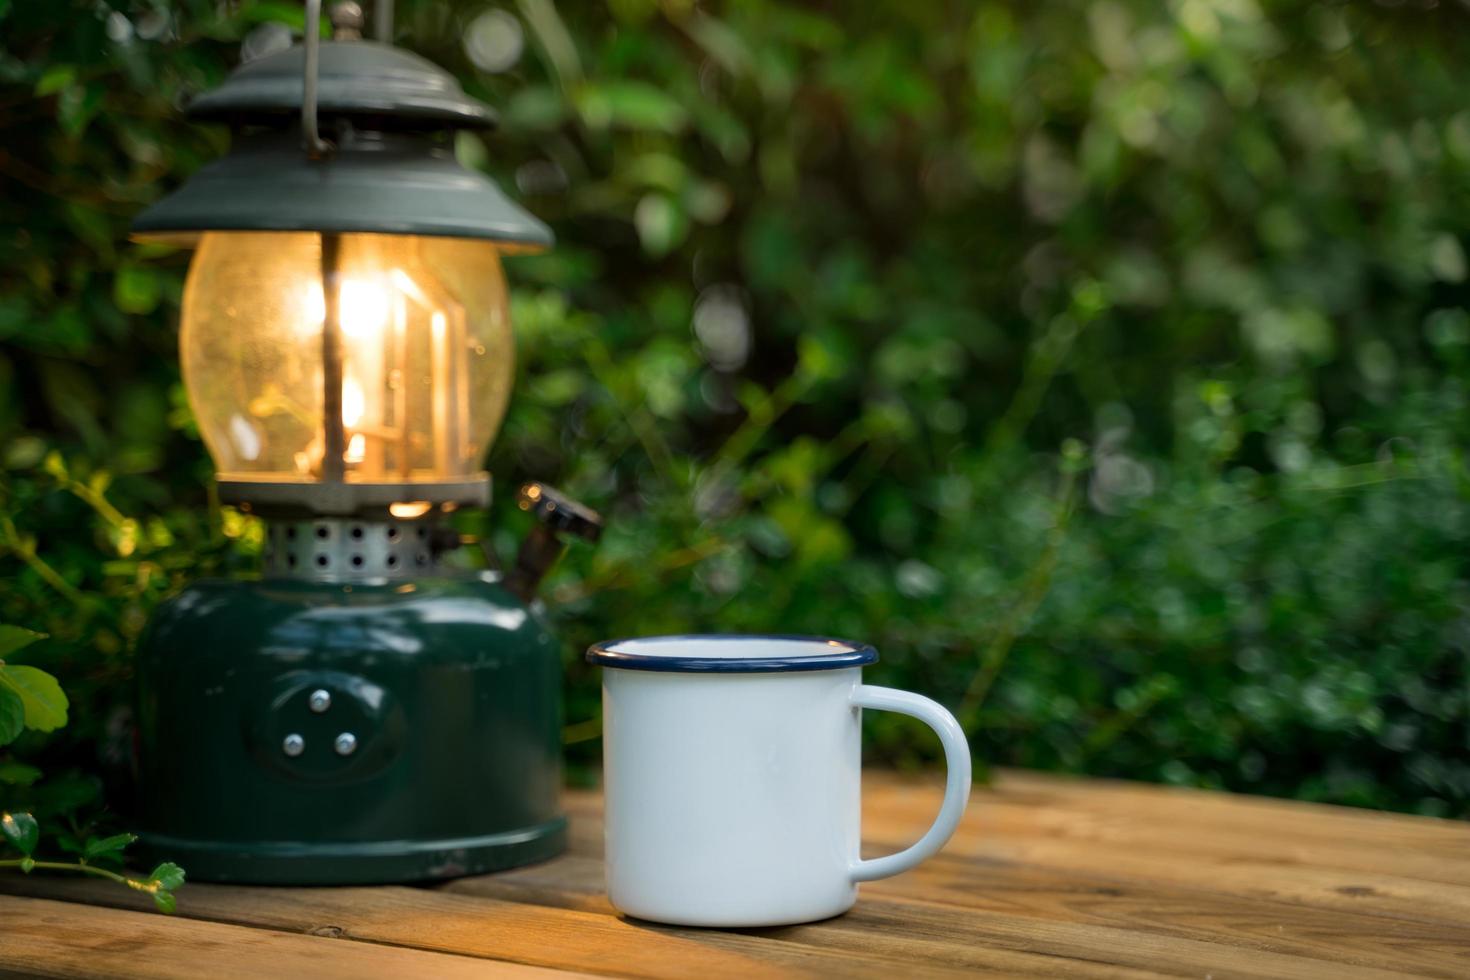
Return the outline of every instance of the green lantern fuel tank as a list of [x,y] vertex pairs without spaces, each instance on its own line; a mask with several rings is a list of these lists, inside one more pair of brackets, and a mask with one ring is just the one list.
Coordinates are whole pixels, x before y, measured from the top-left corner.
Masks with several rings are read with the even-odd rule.
[[550,857],[564,847],[565,821],[556,803],[560,781],[559,652],[536,611],[504,588],[492,574],[436,575],[371,584],[268,577],[256,582],[199,582],[158,610],[138,654],[140,803],[143,842],[153,854],[177,861],[199,880],[297,884],[409,881],[485,872]]

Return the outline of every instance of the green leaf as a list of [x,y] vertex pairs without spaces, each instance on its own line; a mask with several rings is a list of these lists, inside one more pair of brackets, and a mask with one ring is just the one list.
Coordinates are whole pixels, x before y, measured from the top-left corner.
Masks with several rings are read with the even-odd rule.
[[486,170],[489,163],[489,154],[484,142],[477,134],[466,131],[461,131],[455,135],[454,146],[454,152],[456,160],[464,169],[475,170]]
[[72,230],[100,256],[104,258],[108,267],[113,264],[117,242],[117,228],[114,217],[96,207],[80,201],[67,201],[63,213],[67,227]]
[[104,838],[92,838],[88,840],[82,852],[83,859],[90,861],[108,857],[116,857],[120,855],[121,851],[137,839],[136,835],[128,833],[122,833]]
[[41,76],[37,82],[34,91],[36,96],[43,97],[55,94],[73,83],[77,74],[75,66],[67,64],[56,64],[48,68]]
[[19,786],[30,786],[43,774],[38,767],[12,760],[0,762],[0,783]]
[[0,746],[8,744],[18,737],[24,728],[24,706],[19,696],[7,688],[0,687]]
[[185,872],[181,867],[172,862],[164,862],[157,866],[149,875],[149,880],[158,884],[160,888],[166,891],[171,891],[181,886],[185,880]]
[[[36,465],[46,453],[46,444],[42,439],[32,436],[19,436],[12,439],[3,451],[3,465],[11,469],[28,469]],[[0,626],[0,633],[15,627]],[[4,327],[0,324],[0,333],[4,333]],[[4,313],[0,313],[2,319]]]
[[533,35],[548,59],[560,83],[564,86],[573,85],[581,79],[583,71],[576,45],[552,0],[520,0],[519,8]]
[[575,100],[578,109],[589,126],[598,129],[617,126],[638,130],[655,130],[673,133],[680,131],[687,122],[687,113],[681,104],[662,90],[650,84],[639,82],[617,82],[598,86],[586,85],[576,93]]
[[644,195],[635,209],[634,223],[645,251],[656,258],[662,256],[682,242],[688,232],[688,219],[676,203],[663,194]]
[[752,58],[748,44],[738,31],[712,17],[696,14],[688,19],[685,26],[691,37],[717,62],[727,71],[736,76],[747,74],[751,70]]
[[569,369],[563,369],[544,373],[528,386],[531,395],[538,402],[549,407],[563,407],[576,399],[586,390],[587,380],[584,371]]
[[567,106],[560,93],[548,86],[527,86],[511,95],[501,114],[507,127],[524,130],[539,131],[549,131],[562,124],[565,118]]
[[176,911],[177,905],[177,900],[175,896],[169,892],[160,890],[150,893],[153,901],[158,910],[166,914],[172,914]]
[[7,812],[0,815],[0,831],[8,842],[25,856],[30,856],[38,842],[39,830],[37,822],[29,812]]
[[106,90],[102,85],[96,83],[84,86],[69,86],[61,92],[58,102],[58,120],[61,129],[69,138],[74,139],[80,136],[102,105]]
[[37,632],[10,625],[0,625],[0,661],[14,653],[42,639],[46,638],[47,634]]
[[113,298],[117,306],[126,313],[142,315],[152,312],[159,302],[161,288],[158,276],[151,268],[130,265],[119,268],[116,273],[113,286]]
[[97,777],[74,771],[51,775],[33,790],[31,798],[36,808],[49,812],[70,812],[97,802],[102,796],[101,782]]
[[6,685],[19,696],[24,706],[24,719],[27,727],[40,731],[53,731],[65,725],[67,720],[68,700],[55,678],[40,669],[28,666],[4,665],[0,667],[0,684]]

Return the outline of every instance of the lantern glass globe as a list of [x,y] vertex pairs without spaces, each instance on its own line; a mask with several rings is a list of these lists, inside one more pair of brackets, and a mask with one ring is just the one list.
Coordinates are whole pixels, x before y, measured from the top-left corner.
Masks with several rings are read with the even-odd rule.
[[[200,431],[222,478],[301,482],[322,479],[328,438],[323,424],[329,404],[340,410],[343,474],[349,482],[435,482],[475,475],[503,419],[513,375],[513,345],[506,288],[497,247],[484,241],[407,235],[340,234],[334,273],[323,275],[322,236],[311,232],[210,232],[203,235],[189,272],[183,302],[180,339],[184,382]],[[336,338],[327,338],[327,288],[336,290]],[[325,396],[329,377],[339,388],[334,399]]]

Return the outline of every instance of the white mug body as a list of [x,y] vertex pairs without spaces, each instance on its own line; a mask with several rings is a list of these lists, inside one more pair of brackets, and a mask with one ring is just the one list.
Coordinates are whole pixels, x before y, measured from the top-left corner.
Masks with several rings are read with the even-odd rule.
[[764,673],[691,673],[612,669],[603,671],[607,881],[611,903],[628,915],[675,924],[735,927],[806,922],[837,915],[852,907],[857,891],[851,868],[858,857],[860,830],[860,709],[851,702],[862,668]]
[[[964,732],[945,708],[918,694],[862,684],[861,667],[877,660],[877,651],[864,644],[822,638],[777,636],[675,636],[613,641],[591,646],[586,658],[603,667],[606,867],[610,901],[626,915],[673,924],[728,927],[772,926],[818,920],[840,914],[854,905],[858,883],[901,873],[936,853],[954,832],[965,810],[970,788],[970,758]],[[869,860],[860,859],[861,711],[865,708],[906,713],[933,728],[943,746],[947,769],[945,795],[934,823],[916,843],[900,852]]]

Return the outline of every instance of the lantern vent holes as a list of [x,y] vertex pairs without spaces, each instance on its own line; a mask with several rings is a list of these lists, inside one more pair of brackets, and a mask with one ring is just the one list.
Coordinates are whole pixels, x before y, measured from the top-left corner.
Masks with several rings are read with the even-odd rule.
[[438,565],[436,551],[443,546],[431,518],[407,521],[390,518],[371,520],[355,517],[348,519],[275,520],[268,522],[263,553],[264,573],[269,577],[301,578],[318,581],[369,582],[432,573]]

